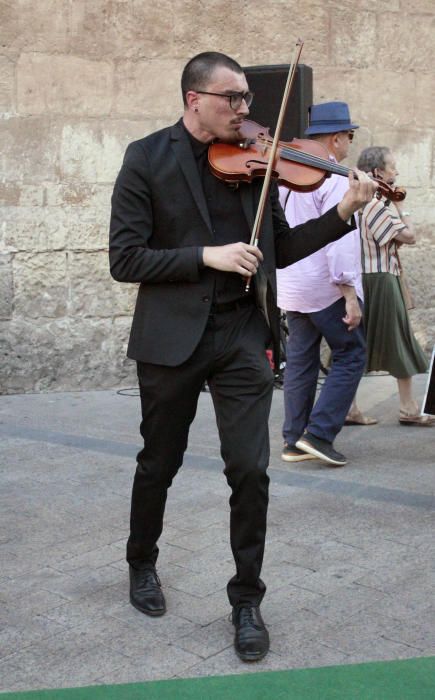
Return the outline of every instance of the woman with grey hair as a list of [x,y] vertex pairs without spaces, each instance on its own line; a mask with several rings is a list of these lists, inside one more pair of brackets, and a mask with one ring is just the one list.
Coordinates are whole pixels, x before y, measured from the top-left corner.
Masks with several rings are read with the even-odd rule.
[[[428,366],[426,358],[412,331],[400,284],[400,268],[397,251],[400,246],[416,244],[416,236],[409,212],[404,210],[402,203],[395,203],[383,197],[374,199],[363,208],[360,218],[360,227],[362,247],[362,263],[364,298],[364,318],[367,340],[367,371],[387,371],[397,379],[400,403],[399,422],[406,425],[423,426],[435,426],[435,418],[421,415],[412,392],[412,376],[426,371]],[[374,146],[363,150],[358,160],[357,168],[393,185],[398,174],[394,157],[389,148]]]

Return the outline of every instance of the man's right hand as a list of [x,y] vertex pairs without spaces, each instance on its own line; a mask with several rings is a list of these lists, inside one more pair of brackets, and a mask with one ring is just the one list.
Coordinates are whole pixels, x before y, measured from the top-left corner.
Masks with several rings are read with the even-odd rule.
[[257,247],[241,242],[220,246],[205,246],[203,249],[203,264],[207,267],[227,272],[234,272],[238,273],[244,277],[250,277],[256,274],[260,262],[264,259],[261,252]]

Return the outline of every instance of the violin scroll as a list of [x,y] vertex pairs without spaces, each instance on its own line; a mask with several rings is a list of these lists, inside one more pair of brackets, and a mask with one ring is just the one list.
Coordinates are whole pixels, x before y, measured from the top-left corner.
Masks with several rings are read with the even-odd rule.
[[406,189],[402,187],[394,187],[390,185],[384,181],[378,178],[371,178],[378,184],[378,188],[375,195],[379,200],[383,196],[390,200],[394,202],[399,202],[403,201],[406,197]]

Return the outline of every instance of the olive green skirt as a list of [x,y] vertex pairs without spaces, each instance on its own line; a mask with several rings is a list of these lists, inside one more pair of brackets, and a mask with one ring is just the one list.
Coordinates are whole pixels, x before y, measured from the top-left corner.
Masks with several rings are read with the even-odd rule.
[[367,342],[367,371],[387,371],[396,378],[406,378],[426,371],[428,367],[428,362],[422,349],[412,331],[408,314],[403,298],[398,277],[389,273],[363,273],[364,297],[364,320]]

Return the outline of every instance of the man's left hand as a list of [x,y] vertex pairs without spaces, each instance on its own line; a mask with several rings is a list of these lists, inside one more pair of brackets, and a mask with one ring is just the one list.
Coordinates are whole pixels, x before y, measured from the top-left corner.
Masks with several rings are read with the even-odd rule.
[[358,327],[361,321],[362,315],[361,309],[357,299],[346,300],[346,306],[345,304],[346,314],[342,320],[348,327],[349,332],[357,327]]
[[340,217],[343,221],[347,221],[352,215],[355,212],[362,207],[372,199],[377,189],[377,183],[372,180],[365,172],[355,169],[355,171],[350,171],[349,176],[349,188],[337,206],[337,210]]

